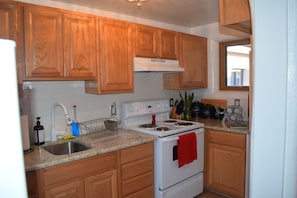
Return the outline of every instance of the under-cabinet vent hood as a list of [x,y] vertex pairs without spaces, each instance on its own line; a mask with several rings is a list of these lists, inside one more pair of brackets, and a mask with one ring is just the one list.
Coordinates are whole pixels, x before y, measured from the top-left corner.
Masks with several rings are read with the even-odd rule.
[[183,72],[184,70],[184,68],[179,65],[179,61],[177,60],[162,59],[152,58],[146,58],[134,57],[134,72]]

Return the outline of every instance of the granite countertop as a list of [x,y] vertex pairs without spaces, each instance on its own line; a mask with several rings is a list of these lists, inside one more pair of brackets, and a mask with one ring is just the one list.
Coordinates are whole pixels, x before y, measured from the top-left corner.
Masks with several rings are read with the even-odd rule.
[[59,140],[55,142],[47,142],[41,146],[34,146],[34,150],[30,153],[24,154],[25,168],[26,171],[30,171],[60,164],[73,161],[106,153],[146,143],[156,140],[156,136],[149,135],[142,133],[134,132],[129,130],[119,129],[118,135],[106,138],[99,139],[94,138],[93,134],[87,135],[83,135],[71,141],[77,141],[81,142],[86,145],[93,147],[88,150],[70,154],[71,155],[54,155],[48,152],[41,147],[47,145],[61,143],[69,141],[70,140]]
[[[192,121],[194,121],[204,123],[204,128],[209,129],[224,131],[228,132],[237,133],[245,134],[249,134],[249,129],[247,128],[232,128],[224,127],[222,124],[221,120],[217,119],[205,119],[199,118]],[[247,125],[249,124],[247,123],[246,123]]]

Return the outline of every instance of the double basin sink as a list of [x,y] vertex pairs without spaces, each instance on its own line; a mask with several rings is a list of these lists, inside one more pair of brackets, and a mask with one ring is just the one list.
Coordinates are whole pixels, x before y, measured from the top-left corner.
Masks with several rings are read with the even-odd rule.
[[50,153],[56,155],[61,155],[70,154],[78,152],[87,150],[93,148],[82,143],[73,141],[69,141],[67,142],[56,144],[45,146],[42,148],[44,149]]

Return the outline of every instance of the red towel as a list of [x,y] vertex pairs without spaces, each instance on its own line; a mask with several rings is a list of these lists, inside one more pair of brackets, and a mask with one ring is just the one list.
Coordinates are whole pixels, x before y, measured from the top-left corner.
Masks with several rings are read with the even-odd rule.
[[186,164],[190,163],[195,160],[197,159],[197,147],[196,134],[194,131],[193,133],[189,133],[184,135],[179,136],[178,144],[177,148],[178,160],[178,164],[179,168]]

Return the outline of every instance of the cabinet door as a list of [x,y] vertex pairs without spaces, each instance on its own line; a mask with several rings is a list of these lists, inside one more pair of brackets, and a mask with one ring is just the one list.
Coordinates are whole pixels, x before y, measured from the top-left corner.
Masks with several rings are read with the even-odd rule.
[[190,35],[182,34],[180,37],[180,63],[186,70],[180,74],[181,78],[181,87],[186,88],[207,88],[207,39],[205,38]]
[[160,53],[160,57],[162,58],[173,59],[177,59],[178,57],[178,33],[176,32],[165,30],[161,30],[160,33]]
[[80,198],[85,197],[84,194],[84,188],[83,181],[78,181],[80,180],[76,181],[75,181],[64,184],[59,184],[58,186],[50,188],[45,191],[45,197],[48,198]]
[[210,174],[208,178],[208,185],[211,189],[231,195],[238,197],[244,197],[245,171],[245,150],[243,149],[222,145],[210,143],[208,148],[208,152],[209,160]]
[[110,171],[93,176],[89,177],[85,179],[85,188],[86,198],[92,198],[96,197],[105,198],[117,198],[117,179],[117,170],[112,170],[114,171]]
[[95,50],[96,40],[96,26],[95,22],[96,18],[92,16],[87,15],[71,14],[64,14],[63,20],[64,34],[64,51],[65,57],[66,77],[71,77],[77,79],[95,79],[96,73],[96,57],[97,55]]
[[223,193],[229,195],[233,197],[245,197],[245,162],[246,164],[245,156],[245,135],[212,130],[206,130],[205,148],[206,152],[205,160],[204,183],[205,188],[211,190]]
[[184,67],[185,71],[180,73],[170,73],[164,74],[163,79],[164,82],[163,85],[165,89],[188,89],[203,88],[207,88],[207,39],[202,37],[195,36],[186,34],[179,34],[179,56],[180,66]]
[[0,25],[1,23],[0,30],[0,38],[3,39],[14,39],[14,32],[15,16],[15,12],[16,12],[13,4],[3,3],[5,2],[0,2]]
[[152,27],[140,25],[137,25],[136,28],[136,48],[135,50],[136,56],[141,57],[150,57],[155,58],[153,57],[158,57],[158,50],[157,43],[159,42],[158,37],[159,36],[158,31],[159,29]]
[[227,26],[247,33],[251,33],[251,23],[250,10],[249,1],[247,0],[220,0],[220,25]]
[[24,7],[25,44],[26,68],[26,74],[27,79],[37,79],[41,77],[63,77],[64,73],[63,68],[63,55],[62,32],[62,14],[58,10],[40,6],[29,5]]
[[125,22],[118,21],[109,19],[103,19],[100,24],[100,61],[101,59],[100,68],[100,75],[99,79],[101,83],[101,93],[111,93],[132,92],[134,87],[133,59],[133,54],[132,50],[133,42],[133,29],[132,24]]

